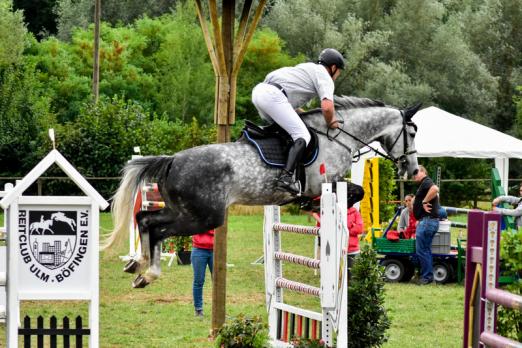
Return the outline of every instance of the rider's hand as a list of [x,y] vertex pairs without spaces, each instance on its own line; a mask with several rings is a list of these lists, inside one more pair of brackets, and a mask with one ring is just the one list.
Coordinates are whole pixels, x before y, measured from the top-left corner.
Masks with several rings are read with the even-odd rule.
[[428,202],[423,203],[423,209],[428,213],[430,213],[432,209],[432,204]]
[[493,207],[496,207],[500,202],[501,201],[497,198],[495,198],[492,203]]

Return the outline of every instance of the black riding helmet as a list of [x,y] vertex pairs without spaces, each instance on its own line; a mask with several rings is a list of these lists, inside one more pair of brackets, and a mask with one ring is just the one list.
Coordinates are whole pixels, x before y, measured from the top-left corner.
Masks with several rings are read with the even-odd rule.
[[345,68],[345,64],[344,59],[341,53],[335,49],[331,48],[326,48],[321,52],[319,56],[318,63],[323,65],[327,67],[329,67],[332,65],[336,65],[336,67],[340,69],[344,69]]

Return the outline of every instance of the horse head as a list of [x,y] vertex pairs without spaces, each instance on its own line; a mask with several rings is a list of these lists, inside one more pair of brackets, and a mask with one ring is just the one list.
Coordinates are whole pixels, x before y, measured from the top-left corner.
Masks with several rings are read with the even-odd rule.
[[412,118],[420,108],[422,104],[419,103],[400,111],[401,118],[400,120],[400,124],[396,124],[395,131],[391,135],[387,136],[381,144],[398,168],[398,175],[401,177],[406,175],[411,179],[418,171],[417,152],[415,146],[415,136],[417,132],[417,126],[412,120]]

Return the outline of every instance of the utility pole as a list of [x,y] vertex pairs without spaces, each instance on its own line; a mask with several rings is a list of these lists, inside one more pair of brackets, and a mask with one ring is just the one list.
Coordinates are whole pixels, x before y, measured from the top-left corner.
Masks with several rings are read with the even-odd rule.
[[94,32],[93,67],[93,97],[94,103],[97,103],[99,98],[99,55],[100,33],[100,29],[101,7],[101,0],[95,0],[94,19],[94,25],[95,23]]

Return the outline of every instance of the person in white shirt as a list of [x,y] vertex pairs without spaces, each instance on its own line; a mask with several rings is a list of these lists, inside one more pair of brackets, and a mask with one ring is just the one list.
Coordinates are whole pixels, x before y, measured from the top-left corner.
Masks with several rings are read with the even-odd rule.
[[256,85],[252,92],[252,101],[262,118],[270,122],[274,122],[281,126],[293,139],[293,144],[289,151],[286,165],[277,179],[277,187],[295,193],[299,193],[299,185],[293,177],[294,171],[310,141],[311,137],[305,125],[297,113],[296,110],[316,96],[320,98],[322,113],[329,128],[337,128],[338,124],[336,119],[333,99],[334,93],[334,82],[345,67],[344,57],[336,50],[328,47],[320,53],[318,63],[303,63],[293,67],[286,67],[278,69],[268,74],[263,82]]
[[[520,229],[522,226],[522,184],[520,184],[519,189],[520,197],[510,196],[500,196],[495,198],[492,203],[494,210],[498,212],[503,215],[512,216],[515,218],[516,227]],[[514,209],[502,208],[496,207],[501,203],[507,203],[515,207]]]

